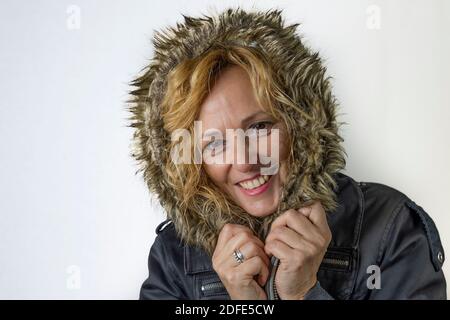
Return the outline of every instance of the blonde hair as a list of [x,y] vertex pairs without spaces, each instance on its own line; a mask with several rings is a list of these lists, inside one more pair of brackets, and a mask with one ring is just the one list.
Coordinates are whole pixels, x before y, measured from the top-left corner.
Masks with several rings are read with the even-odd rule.
[[[167,89],[161,103],[163,121],[165,130],[170,134],[179,129],[187,129],[194,137],[194,122],[198,117],[202,103],[209,93],[221,71],[228,66],[234,65],[243,68],[249,76],[253,89],[254,95],[261,108],[283,124],[287,134],[289,155],[286,162],[288,169],[293,160],[291,133],[295,126],[290,116],[280,110],[281,105],[299,113],[305,118],[311,118],[284,93],[276,74],[261,51],[254,47],[231,45],[216,44],[203,54],[193,59],[187,59],[178,64],[168,75],[167,82]],[[198,234],[194,232],[197,221],[206,222],[210,230],[220,230],[224,221],[245,224],[256,233],[260,232],[261,218],[251,216],[241,208],[224,192],[219,189],[203,171],[202,165],[194,163],[192,158],[194,154],[194,144],[192,144],[190,164],[175,164],[169,156],[164,166],[168,182],[175,191],[179,201],[177,205],[180,214],[178,218],[185,227],[184,231],[193,233],[185,238],[190,239]],[[196,239],[198,243],[204,243],[208,252],[212,255],[216,242],[216,235],[211,232],[207,239]],[[179,141],[172,141],[169,148],[171,153]]]

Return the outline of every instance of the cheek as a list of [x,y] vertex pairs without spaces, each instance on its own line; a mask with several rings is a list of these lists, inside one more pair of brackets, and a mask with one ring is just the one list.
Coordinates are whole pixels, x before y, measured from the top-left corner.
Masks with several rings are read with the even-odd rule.
[[289,142],[286,135],[284,131],[280,130],[278,136],[274,135],[268,136],[266,141],[262,142],[267,144],[268,148],[267,150],[267,154],[272,157],[274,163],[278,161],[282,166],[284,161],[288,159],[289,151]]
[[228,173],[228,169],[229,165],[208,164],[204,164],[203,166],[204,170],[211,180],[218,186],[224,185],[227,181]]

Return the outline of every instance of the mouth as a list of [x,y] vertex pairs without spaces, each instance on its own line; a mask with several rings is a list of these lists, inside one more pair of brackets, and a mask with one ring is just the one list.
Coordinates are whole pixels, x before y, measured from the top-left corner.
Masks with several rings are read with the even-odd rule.
[[243,193],[247,195],[253,196],[261,194],[267,190],[270,185],[270,183],[272,180],[273,175],[259,175],[253,178],[253,179],[240,182],[236,184]]

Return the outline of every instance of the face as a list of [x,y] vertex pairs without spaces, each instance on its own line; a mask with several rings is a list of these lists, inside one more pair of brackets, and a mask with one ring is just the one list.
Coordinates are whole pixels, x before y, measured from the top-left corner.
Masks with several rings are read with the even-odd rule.
[[[286,131],[281,122],[277,122],[271,115],[263,110],[254,96],[251,82],[245,70],[237,66],[230,66],[223,70],[201,107],[199,116],[197,120],[201,121],[203,136],[208,132],[217,132],[222,133],[222,137],[208,138],[204,138],[201,144],[204,156],[202,164],[204,170],[210,178],[222,191],[226,193],[241,207],[248,213],[256,217],[262,217],[275,213],[281,196],[281,187],[285,182],[286,174],[285,161],[288,153]],[[265,148],[251,148],[249,139],[239,146],[239,139],[227,136],[227,130],[237,133],[236,129],[242,129],[242,132],[253,132],[260,146],[266,144]],[[279,167],[268,175],[262,169],[270,167],[267,160],[266,155],[278,160]],[[221,161],[221,163],[213,163],[205,158],[206,154],[211,154],[212,149],[216,157],[231,159],[233,161]],[[274,134],[274,129],[278,129],[278,135]],[[262,129],[267,129],[265,133]]]

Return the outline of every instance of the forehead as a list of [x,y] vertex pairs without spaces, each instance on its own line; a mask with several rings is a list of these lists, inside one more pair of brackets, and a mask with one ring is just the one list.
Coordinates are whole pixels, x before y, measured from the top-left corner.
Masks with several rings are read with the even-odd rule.
[[201,106],[198,120],[202,121],[205,129],[210,128],[216,128],[220,129],[227,128],[240,127],[243,120],[254,114],[262,111],[254,95],[252,85],[249,77],[246,71],[240,67],[236,66],[231,66],[224,69],[220,75],[208,96],[206,97]]

